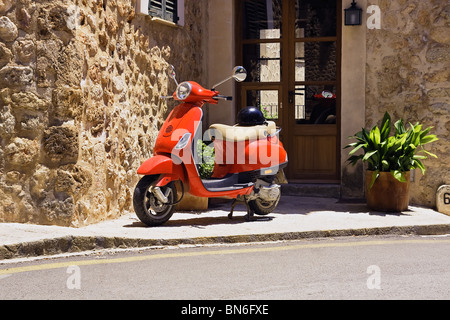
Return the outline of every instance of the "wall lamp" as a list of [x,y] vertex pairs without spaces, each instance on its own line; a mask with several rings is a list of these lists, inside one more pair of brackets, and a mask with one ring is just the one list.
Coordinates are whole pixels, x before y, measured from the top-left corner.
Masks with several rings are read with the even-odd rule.
[[355,0],[353,0],[352,4],[351,2],[351,7],[344,9],[345,13],[345,25],[349,25],[352,26],[357,25],[361,25],[362,23],[362,9],[356,6],[356,4]]

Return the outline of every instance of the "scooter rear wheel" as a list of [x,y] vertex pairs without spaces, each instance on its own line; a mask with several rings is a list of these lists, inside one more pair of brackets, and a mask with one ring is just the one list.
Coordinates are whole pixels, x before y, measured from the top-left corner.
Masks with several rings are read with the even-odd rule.
[[249,201],[249,205],[255,214],[260,215],[266,215],[274,211],[277,206],[279,202],[281,195],[280,193],[280,195],[276,200],[272,201],[267,201],[263,200],[260,198],[253,200]]
[[167,203],[160,202],[151,191],[158,179],[159,175],[152,175],[150,176],[145,176],[140,180],[135,189],[133,199],[133,204],[136,215],[142,222],[149,226],[158,226],[163,224],[169,220],[173,214],[175,207],[174,203],[175,201],[175,196],[177,193],[176,188],[174,183],[170,183],[166,186],[161,188],[162,193],[167,197],[168,201]]

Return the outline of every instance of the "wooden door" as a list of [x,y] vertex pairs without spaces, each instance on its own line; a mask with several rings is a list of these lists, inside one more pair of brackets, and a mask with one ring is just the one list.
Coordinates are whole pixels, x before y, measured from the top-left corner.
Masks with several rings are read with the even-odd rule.
[[247,69],[249,75],[246,81],[238,86],[241,102],[240,108],[250,105],[260,107],[267,119],[275,121],[282,129],[281,138],[288,152],[289,162],[286,172],[289,181],[335,182],[339,181],[340,137],[340,107],[339,103],[340,87],[340,38],[339,29],[341,5],[339,0],[236,0],[236,17],[237,61]]

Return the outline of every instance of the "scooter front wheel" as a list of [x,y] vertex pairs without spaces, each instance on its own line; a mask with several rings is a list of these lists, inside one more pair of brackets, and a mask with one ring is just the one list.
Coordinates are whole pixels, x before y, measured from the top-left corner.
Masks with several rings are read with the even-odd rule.
[[133,204],[135,212],[139,219],[148,226],[158,226],[163,224],[171,218],[175,209],[175,202],[177,191],[174,183],[169,183],[167,186],[159,188],[163,195],[167,198],[167,202],[163,202],[155,196],[153,189],[158,179],[159,175],[152,175],[150,176],[145,176],[140,180],[135,189],[133,197]]

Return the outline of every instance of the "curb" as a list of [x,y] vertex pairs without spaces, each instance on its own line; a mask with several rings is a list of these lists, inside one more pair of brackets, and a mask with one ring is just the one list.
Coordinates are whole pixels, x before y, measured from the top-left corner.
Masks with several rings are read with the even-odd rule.
[[300,240],[305,239],[353,236],[394,235],[439,235],[450,234],[450,224],[440,224],[436,225],[400,226],[353,229],[310,231],[279,233],[224,236],[171,239],[138,239],[118,237],[88,236],[69,236],[52,239],[47,239],[36,241],[17,244],[5,245],[0,245],[0,261],[11,259],[31,257],[48,256],[65,253],[76,253],[95,250],[110,249],[142,248],[160,246],[195,245],[218,244],[245,243],[275,241]]

